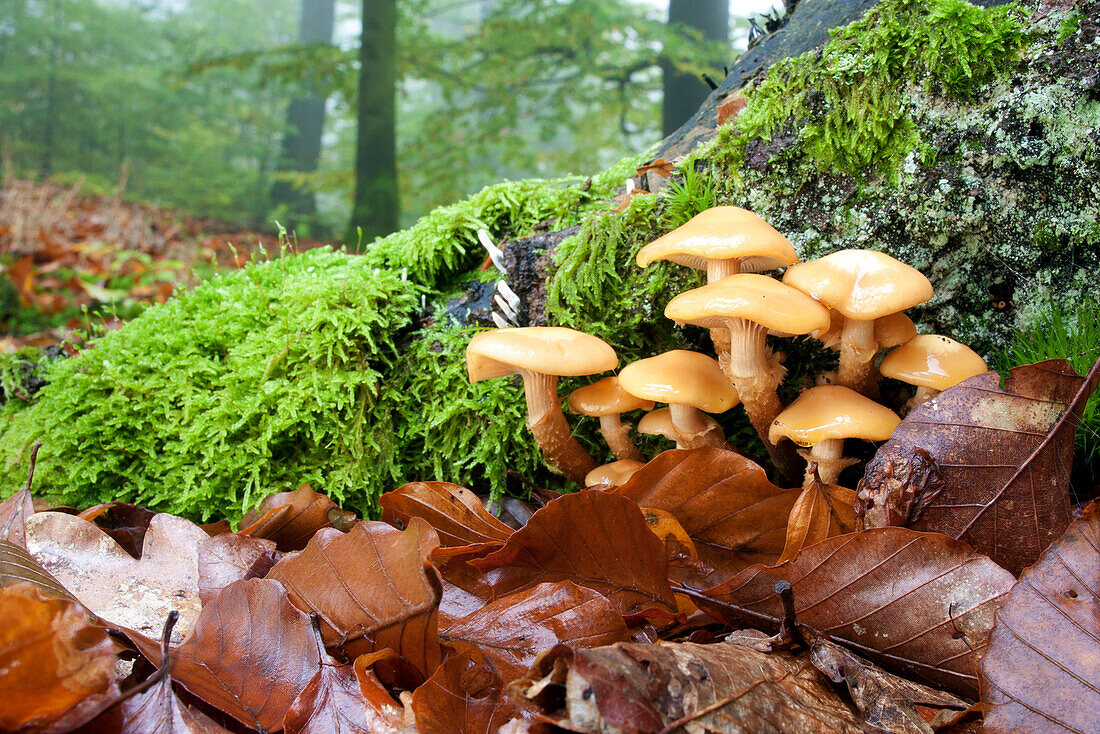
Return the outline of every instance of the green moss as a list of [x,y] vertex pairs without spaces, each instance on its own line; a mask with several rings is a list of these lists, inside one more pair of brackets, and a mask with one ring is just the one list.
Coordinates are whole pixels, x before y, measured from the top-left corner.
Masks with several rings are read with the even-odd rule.
[[833,39],[819,52],[813,52],[775,64],[761,83],[747,91],[748,105],[735,121],[742,148],[755,137],[769,142],[779,134],[797,134],[797,151],[820,169],[855,174],[870,168],[880,173],[893,173],[902,159],[918,146],[920,137],[903,92],[906,86],[915,84],[949,99],[964,100],[1012,65],[1025,39],[1020,9],[1012,4],[983,10],[962,0],[883,0],[861,20],[833,33]]
[[1073,12],[1066,16],[1060,23],[1056,40],[1060,44],[1072,36],[1076,35],[1080,27],[1082,16],[1079,12]]

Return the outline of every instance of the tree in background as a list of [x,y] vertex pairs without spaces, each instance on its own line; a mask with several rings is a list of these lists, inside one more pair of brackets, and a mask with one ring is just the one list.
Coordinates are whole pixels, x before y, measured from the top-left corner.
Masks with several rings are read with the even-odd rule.
[[[709,88],[698,75],[682,71],[674,62],[668,54],[662,56],[661,66],[663,75],[662,118],[662,135],[667,136],[674,132],[692,115],[697,111],[709,92]],[[721,43],[729,43],[729,0],[669,0],[668,25],[679,26],[679,32],[697,32],[700,37]],[[710,60],[719,68],[730,62],[728,49],[724,54]]]

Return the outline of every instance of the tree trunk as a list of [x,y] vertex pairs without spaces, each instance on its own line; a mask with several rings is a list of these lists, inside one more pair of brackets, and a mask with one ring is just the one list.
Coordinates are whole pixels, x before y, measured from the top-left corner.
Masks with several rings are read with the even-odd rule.
[[[316,171],[320,153],[325,114],[326,97],[320,92],[318,85],[306,82],[303,89],[308,95],[291,101],[287,109],[286,126],[277,170],[281,173],[311,173]],[[307,187],[299,186],[292,181],[277,179],[270,190],[274,205],[286,208],[285,225],[290,229],[297,229],[303,222],[313,227],[312,235],[317,236],[315,221],[316,207],[314,193]],[[302,0],[299,33],[299,43],[331,43],[334,25],[334,0]]]
[[[662,59],[663,83],[662,123],[663,135],[667,136],[674,132],[690,117],[696,112],[711,90],[704,81],[690,74],[677,73],[667,59]],[[669,0],[669,10],[668,21],[670,25],[679,24],[701,31],[704,37],[726,43],[729,32],[729,0]],[[715,59],[717,66],[726,63],[727,59]]]
[[[396,158],[395,112],[396,62],[396,0],[363,0],[363,24],[360,60],[357,143],[355,173],[355,192],[352,209],[351,228],[348,241],[363,246],[375,238],[395,231],[398,223],[398,200]],[[356,229],[361,230],[361,240]]]

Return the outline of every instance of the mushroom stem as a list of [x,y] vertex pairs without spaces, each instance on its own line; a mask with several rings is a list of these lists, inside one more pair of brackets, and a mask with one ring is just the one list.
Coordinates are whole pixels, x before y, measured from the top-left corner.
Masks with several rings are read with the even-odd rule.
[[846,468],[858,462],[858,459],[843,456],[844,438],[829,438],[812,445],[809,450],[802,450],[798,452],[807,462],[803,484],[804,488],[809,486],[815,480],[810,468],[816,462],[818,469],[818,477],[824,484],[837,484],[841,472]]
[[599,417],[600,425],[600,432],[617,460],[645,461],[644,457],[630,439],[629,434],[630,424],[622,422],[619,414],[612,414]]
[[874,337],[874,320],[861,321],[845,317],[841,338],[838,374],[838,384],[859,391],[868,383],[874,368],[873,360],[877,350],[877,344]]
[[560,406],[561,400],[556,393],[558,376],[524,370],[520,372],[523,379],[529,416],[527,424],[541,450],[548,465],[580,486],[584,486],[585,476],[599,465],[572,436],[570,427]]
[[902,412],[903,416],[919,405],[930,400],[938,395],[942,391],[931,387],[923,386],[917,386],[916,392],[913,397],[908,400],[903,407]]
[[718,424],[694,406],[670,402],[669,406],[672,423],[676,433],[677,448],[693,449],[707,446],[726,447],[726,442],[724,433]]
[[[708,260],[706,270],[708,284],[730,275],[740,274],[741,270],[741,258],[732,258],[723,260],[719,259],[713,260]],[[728,353],[730,349],[730,337],[728,329],[719,327],[709,329],[709,331],[716,354]]]

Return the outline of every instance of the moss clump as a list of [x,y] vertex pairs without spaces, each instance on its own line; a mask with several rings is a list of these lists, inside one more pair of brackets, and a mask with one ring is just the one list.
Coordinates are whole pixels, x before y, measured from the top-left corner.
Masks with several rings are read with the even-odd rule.
[[111,500],[130,501],[179,514],[203,518],[229,507],[239,512],[261,496],[309,482],[337,498],[369,510],[382,479],[396,472],[383,425],[368,422],[384,375],[399,359],[393,336],[409,326],[421,289],[347,254],[318,251],[250,265],[243,270],[218,277],[147,312],[74,358],[55,362],[48,371],[49,383],[30,407],[10,417],[3,437],[8,487],[23,470],[18,464],[33,441],[42,440],[37,489],[61,501],[81,506]]
[[823,49],[775,64],[763,81],[746,93],[749,103],[735,121],[742,149],[753,137],[770,141],[778,134],[797,134],[800,150],[817,168],[855,174],[869,169],[882,173],[893,173],[902,159],[918,146],[920,136],[903,89],[915,83],[947,99],[968,99],[982,86],[1011,66],[1025,40],[1020,9],[1014,4],[984,10],[962,0],[883,0],[860,21],[837,31]]

